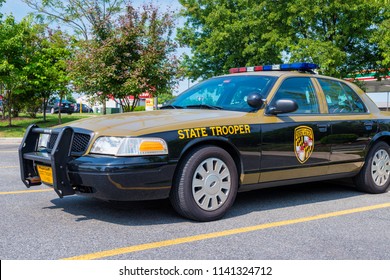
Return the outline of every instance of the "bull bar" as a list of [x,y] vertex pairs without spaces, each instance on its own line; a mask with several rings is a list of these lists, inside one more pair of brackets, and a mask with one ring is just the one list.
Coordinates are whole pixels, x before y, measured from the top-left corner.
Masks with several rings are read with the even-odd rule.
[[[71,127],[67,126],[57,129],[51,129],[39,128],[37,125],[33,124],[28,127],[18,150],[20,166],[21,178],[28,189],[32,186],[41,185],[42,182],[37,170],[36,164],[39,163],[51,167],[53,179],[53,188],[60,198],[64,196],[76,194],[70,182],[68,174],[68,163],[72,160],[71,153],[72,144],[74,135],[74,131]],[[46,150],[38,151],[38,145],[39,139],[41,134],[58,135],[54,145],[51,151]]]

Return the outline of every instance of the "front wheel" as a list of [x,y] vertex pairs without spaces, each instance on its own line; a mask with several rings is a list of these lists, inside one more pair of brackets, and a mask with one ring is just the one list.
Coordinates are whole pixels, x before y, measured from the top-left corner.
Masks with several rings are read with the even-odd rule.
[[363,167],[358,174],[354,179],[355,184],[358,189],[370,193],[383,193],[389,190],[390,182],[390,147],[386,142],[380,141],[373,145],[368,153]]
[[235,162],[229,154],[225,150],[215,146],[205,146],[193,150],[185,157],[179,167],[170,198],[172,205],[178,213],[185,217],[199,221],[210,221],[220,219],[228,210],[232,205],[235,199],[238,188],[238,174]]

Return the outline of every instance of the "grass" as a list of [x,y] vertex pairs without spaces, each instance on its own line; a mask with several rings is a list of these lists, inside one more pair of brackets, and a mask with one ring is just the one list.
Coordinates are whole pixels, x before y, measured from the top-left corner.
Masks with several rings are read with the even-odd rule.
[[[0,119],[0,137],[23,137],[26,129],[30,124],[36,124],[40,127],[50,127],[58,125],[58,114],[46,114],[46,122],[43,121],[43,114],[38,114],[36,118],[31,118],[23,114],[19,117],[12,119],[12,127],[8,127],[8,119]],[[75,113],[76,114],[69,115],[65,114],[61,114],[62,124],[66,123],[84,118],[93,117],[98,115],[96,114],[91,114],[83,113],[85,114]]]

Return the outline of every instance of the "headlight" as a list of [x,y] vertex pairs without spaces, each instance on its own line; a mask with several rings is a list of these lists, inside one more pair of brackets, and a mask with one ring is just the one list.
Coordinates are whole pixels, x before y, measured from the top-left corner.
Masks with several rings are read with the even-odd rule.
[[168,154],[168,150],[166,142],[162,139],[158,138],[138,138],[116,137],[99,137],[94,143],[90,152],[91,153],[112,155],[119,156],[126,156],[149,155],[161,155]]

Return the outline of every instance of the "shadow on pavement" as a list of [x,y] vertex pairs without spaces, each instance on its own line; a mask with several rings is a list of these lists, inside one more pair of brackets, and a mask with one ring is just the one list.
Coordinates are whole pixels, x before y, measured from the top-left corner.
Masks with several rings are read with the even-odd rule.
[[[178,215],[172,208],[168,199],[164,200],[129,202],[107,202],[79,196],[72,196],[61,199],[59,198],[51,200],[53,205],[44,209],[60,209],[77,217],[76,221],[80,222],[93,219],[111,223],[131,226],[148,225],[168,224],[188,222],[192,223],[192,221],[185,219]],[[239,193],[233,206],[224,218],[232,218],[241,216],[250,213],[295,206],[330,201],[335,201],[364,194],[355,190],[353,187],[343,183],[327,182],[318,182],[306,184],[292,185],[254,191]]]

